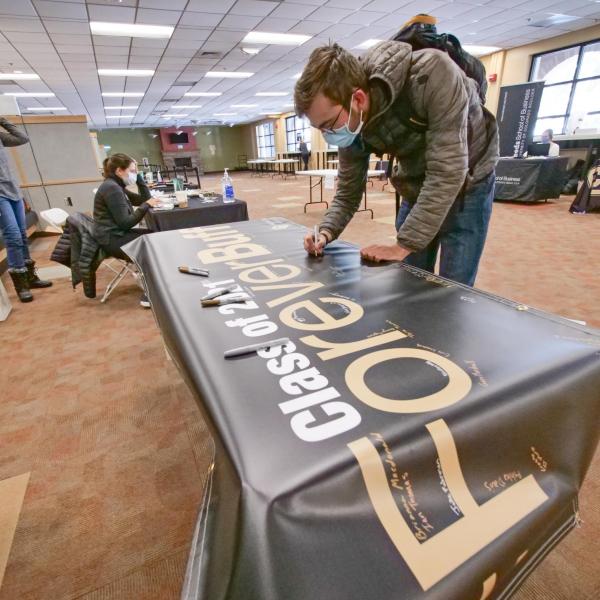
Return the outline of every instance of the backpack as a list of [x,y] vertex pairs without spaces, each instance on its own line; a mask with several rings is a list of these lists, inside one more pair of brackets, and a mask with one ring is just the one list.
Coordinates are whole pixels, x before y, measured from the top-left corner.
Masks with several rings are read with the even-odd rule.
[[414,23],[400,30],[392,39],[409,44],[415,50],[430,48],[445,52],[470,79],[474,80],[477,86],[482,104],[485,103],[487,88],[486,71],[481,61],[464,50],[456,37],[447,33],[439,34],[434,24]]

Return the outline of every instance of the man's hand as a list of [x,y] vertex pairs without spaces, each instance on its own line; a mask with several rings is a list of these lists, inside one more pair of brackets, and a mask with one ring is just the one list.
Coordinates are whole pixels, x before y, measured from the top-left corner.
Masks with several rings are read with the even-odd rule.
[[319,256],[323,254],[323,250],[327,243],[327,237],[322,233],[319,234],[317,243],[316,244],[313,235],[312,231],[305,236],[304,241],[304,248],[307,252],[309,254],[314,256],[315,254]]
[[392,245],[372,245],[361,249],[361,256],[363,259],[375,262],[388,261],[403,261],[412,251],[396,244]]
[[158,206],[160,206],[161,203],[159,199],[153,198],[151,198],[146,201],[146,202],[149,206],[154,208]]

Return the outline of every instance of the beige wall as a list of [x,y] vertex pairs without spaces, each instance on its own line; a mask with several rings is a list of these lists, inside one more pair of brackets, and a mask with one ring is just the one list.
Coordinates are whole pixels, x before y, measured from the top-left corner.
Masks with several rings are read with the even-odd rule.
[[495,114],[497,109],[500,87],[504,85],[512,85],[527,82],[528,80],[533,55],[600,38],[600,25],[595,26],[530,44],[495,53],[482,58],[485,67],[488,75],[496,73],[498,78],[497,82],[489,84],[486,106]]

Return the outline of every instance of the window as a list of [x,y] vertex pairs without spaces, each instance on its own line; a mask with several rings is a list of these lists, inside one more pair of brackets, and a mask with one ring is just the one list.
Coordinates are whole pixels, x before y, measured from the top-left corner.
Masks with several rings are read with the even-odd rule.
[[312,129],[309,120],[304,117],[299,117],[295,115],[286,118],[286,132],[287,152],[299,152],[299,139],[303,139],[306,143],[309,150],[311,149],[311,139]]
[[258,158],[270,158],[275,156],[275,148],[273,126],[273,122],[270,121],[256,126],[256,134],[258,153]]
[[600,128],[600,40],[537,55],[533,57],[529,81],[544,81],[545,85],[535,128],[534,135],[539,135],[546,129],[552,129],[555,134],[573,133],[575,129]]

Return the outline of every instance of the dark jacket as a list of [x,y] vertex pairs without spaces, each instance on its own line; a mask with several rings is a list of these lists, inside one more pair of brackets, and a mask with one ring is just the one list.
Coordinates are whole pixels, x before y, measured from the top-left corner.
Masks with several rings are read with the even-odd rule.
[[[342,232],[360,204],[365,184],[370,154],[390,153],[397,158],[399,163],[391,178],[392,184],[406,200],[415,205],[396,236],[402,246],[415,251],[424,248],[437,234],[449,210],[461,191],[492,173],[498,158],[498,138],[495,118],[482,106],[476,84],[445,53],[431,49],[415,51],[407,44],[388,40],[376,46],[365,55],[363,62],[368,78],[371,104],[369,118],[360,135],[349,148],[340,149],[338,185],[335,197],[321,224],[335,238]],[[407,106],[425,126],[420,130],[404,118]]]
[[[137,181],[139,194],[135,194],[126,190],[123,182],[117,175],[109,175],[97,190],[94,200],[94,238],[102,245],[109,245],[111,236],[121,236],[128,231],[142,220],[149,208],[146,202],[151,196],[150,191],[139,174]],[[138,210],[134,211],[133,205],[139,206]]]
[[302,156],[306,156],[307,158],[310,154],[309,150],[306,142],[302,142],[300,143],[299,144],[299,151]]
[[79,283],[83,283],[84,295],[89,298],[96,298],[96,271],[105,255],[97,241],[95,240],[92,232],[94,223],[90,217],[82,213],[77,213],[69,216],[63,229],[63,233],[59,239],[51,256],[51,260],[58,262],[71,268],[72,284],[74,289]]

